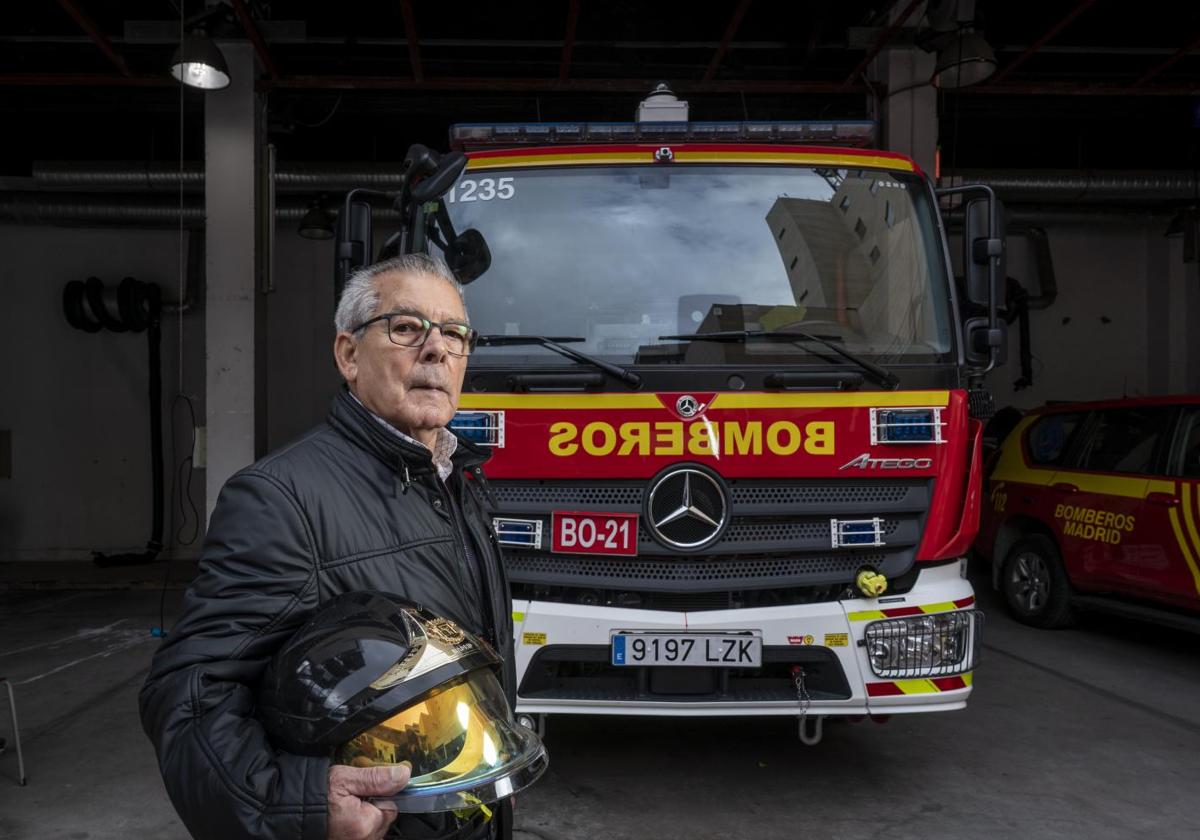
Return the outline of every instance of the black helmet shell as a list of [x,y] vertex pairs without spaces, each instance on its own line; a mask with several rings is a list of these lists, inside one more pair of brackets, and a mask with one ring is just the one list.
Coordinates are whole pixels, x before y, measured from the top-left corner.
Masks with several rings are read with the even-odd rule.
[[258,716],[276,746],[299,755],[327,755],[359,733],[377,725],[417,697],[435,687],[482,667],[498,668],[500,660],[491,647],[450,620],[436,616],[418,604],[382,593],[361,591],[343,594],[327,602],[275,655],[260,684]]

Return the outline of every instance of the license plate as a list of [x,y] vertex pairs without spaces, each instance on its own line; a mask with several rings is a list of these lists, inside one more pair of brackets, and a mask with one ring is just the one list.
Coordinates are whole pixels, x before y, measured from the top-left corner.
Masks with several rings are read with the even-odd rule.
[[615,666],[649,665],[658,666],[710,666],[751,668],[761,666],[762,648],[761,637],[747,633],[685,633],[681,634],[618,632],[611,636],[611,663]]
[[556,552],[635,556],[637,552],[638,514],[619,514],[561,511],[554,511],[552,517],[552,550]]

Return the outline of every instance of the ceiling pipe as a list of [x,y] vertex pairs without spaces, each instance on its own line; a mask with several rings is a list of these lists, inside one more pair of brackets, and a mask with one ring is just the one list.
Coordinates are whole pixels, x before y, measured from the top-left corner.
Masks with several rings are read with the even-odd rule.
[[401,0],[401,9],[405,36],[407,41],[410,64],[413,82],[421,83],[424,79],[424,75],[415,23],[415,17],[413,12],[411,0]]
[[1151,79],[1159,75],[1189,54],[1200,47],[1200,35],[1196,35],[1193,40],[1173,54],[1167,59],[1151,68],[1129,86],[1131,88],[1139,88]]
[[580,0],[570,0],[568,8],[568,17],[563,41],[558,78],[560,82],[566,81],[569,76],[571,61],[576,38],[577,27],[580,10]]
[[1167,201],[1192,201],[1200,190],[1194,171],[1098,171],[1076,170],[1059,171],[1041,170],[964,170],[957,171],[952,179],[943,179],[946,186],[979,183],[990,185],[1002,200],[1012,203],[1153,203]]
[[95,22],[74,0],[58,0],[59,4],[77,23],[111,63],[112,63],[124,78],[132,75],[124,59],[113,47],[112,43]]
[[231,0],[232,7],[248,38],[251,42],[263,66],[266,70],[270,78],[274,79],[279,77],[278,69],[269,50],[243,0]]
[[896,17],[889,26],[885,28],[859,63],[844,80],[843,85],[848,86],[855,82],[867,68],[874,59],[895,36],[908,19],[925,0],[912,0]]
[[[141,228],[176,228],[180,224],[181,212],[178,202],[172,203],[141,195],[109,196],[99,202],[94,194],[29,192],[0,192],[0,223],[31,225],[60,224],[136,227]],[[302,202],[290,202],[276,207],[276,223],[299,224],[312,205]],[[196,228],[203,226],[205,219],[203,202],[193,201],[183,203],[182,220],[185,227]],[[372,208],[373,218],[384,223],[397,223],[400,217],[391,208]],[[337,202],[332,202],[325,210],[336,216]]]
[[1025,51],[991,78],[990,83],[996,84],[1016,70],[1086,10],[1094,4],[1095,0],[1079,0],[1071,11],[1053,25]]
[[[130,162],[83,162],[35,162],[32,171],[34,185],[39,189],[54,190],[164,192],[178,193],[182,174],[175,166],[156,167]],[[286,193],[344,192],[360,187],[384,190],[398,189],[403,185],[400,176],[402,163],[337,166],[326,165],[277,170],[275,178],[276,191]],[[199,164],[188,163],[182,173],[184,192],[202,192],[204,187],[204,172]]]
[[735,36],[748,9],[751,4],[752,0],[742,0],[734,10],[725,30],[724,34],[707,67],[702,77],[702,81],[709,82],[715,78],[718,69]]

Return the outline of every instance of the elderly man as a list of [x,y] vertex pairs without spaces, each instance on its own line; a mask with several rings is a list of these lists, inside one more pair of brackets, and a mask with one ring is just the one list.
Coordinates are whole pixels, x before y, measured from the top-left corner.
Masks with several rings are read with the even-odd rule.
[[506,660],[505,686],[512,697],[510,596],[480,492],[486,454],[446,429],[456,407],[475,333],[468,324],[459,284],[443,264],[423,255],[405,255],[367,268],[348,280],[336,313],[335,361],[347,385],[335,399],[327,423],[238,473],[224,485],[211,519],[199,574],[187,592],[180,618],[156,656],[140,698],[143,726],[155,745],[165,786],[186,827],[198,838],[378,838],[383,836],[457,838],[506,836],[512,815],[506,804],[487,825],[446,814],[399,818],[365,800],[397,792],[408,782],[408,767],[354,768],[275,750],[254,715],[256,686],[273,653],[328,597],[351,590],[378,590],[409,598],[488,639]]

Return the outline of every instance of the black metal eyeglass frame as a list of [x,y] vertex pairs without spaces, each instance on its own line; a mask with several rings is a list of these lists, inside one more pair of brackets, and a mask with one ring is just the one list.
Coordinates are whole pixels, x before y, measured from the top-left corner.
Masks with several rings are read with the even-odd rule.
[[[475,349],[478,339],[478,331],[464,324],[453,322],[434,322],[422,316],[407,312],[387,312],[369,319],[352,328],[350,333],[356,333],[379,321],[388,321],[387,333],[390,341],[397,346],[412,348],[423,346],[436,326],[445,338],[447,327],[467,327],[467,332],[465,336],[465,352],[457,353],[447,348],[447,352],[456,356],[466,356]],[[402,317],[413,318],[421,322],[424,331],[419,340],[411,344],[402,344],[396,341],[392,334],[390,326],[390,320],[395,317]]]

